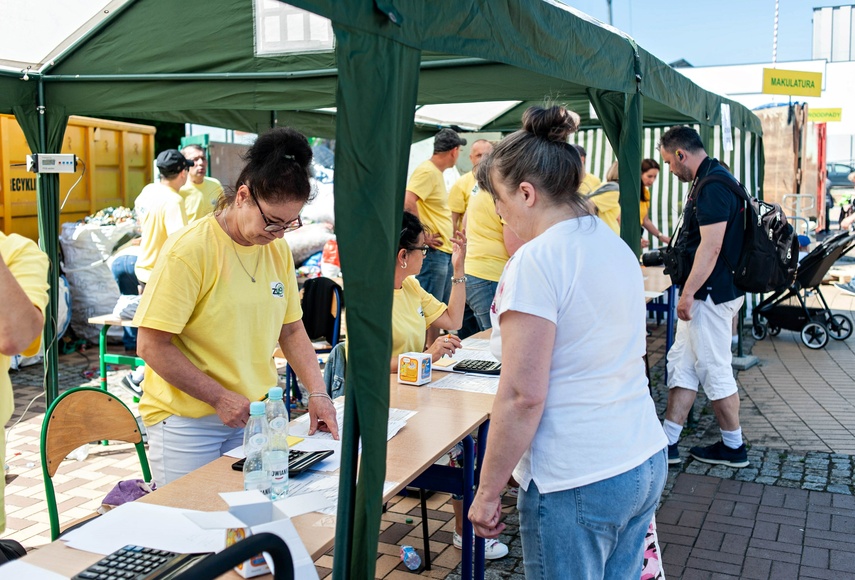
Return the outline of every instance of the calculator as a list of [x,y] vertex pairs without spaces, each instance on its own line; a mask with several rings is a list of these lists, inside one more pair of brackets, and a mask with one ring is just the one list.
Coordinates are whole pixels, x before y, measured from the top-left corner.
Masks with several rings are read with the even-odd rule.
[[496,361],[469,359],[464,359],[454,365],[453,370],[466,373],[473,373],[489,375],[499,375],[501,370],[501,363]]
[[[304,451],[289,449],[289,476],[293,476],[298,474],[333,454],[334,450],[312,451]],[[239,460],[232,464],[232,468],[237,471],[242,471],[246,458]]]
[[74,576],[72,580],[123,580],[127,579],[140,580],[170,580],[212,554],[208,553],[184,554],[133,545],[127,545],[111,554]]

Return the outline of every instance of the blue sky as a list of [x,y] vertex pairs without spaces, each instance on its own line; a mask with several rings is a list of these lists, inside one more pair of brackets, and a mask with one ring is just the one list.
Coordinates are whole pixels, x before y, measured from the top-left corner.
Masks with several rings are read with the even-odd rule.
[[[683,58],[695,66],[704,66],[769,62],[772,58],[775,0],[612,0],[613,25],[631,35],[642,47],[667,63]],[[778,62],[811,59],[813,7],[838,5],[851,3],[810,0],[779,0]],[[607,0],[560,0],[604,22],[608,22]]]

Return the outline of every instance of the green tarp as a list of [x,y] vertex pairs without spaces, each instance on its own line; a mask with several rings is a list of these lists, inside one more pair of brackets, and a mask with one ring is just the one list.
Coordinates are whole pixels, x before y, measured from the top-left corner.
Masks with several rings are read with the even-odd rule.
[[[33,150],[58,151],[67,115],[116,116],[196,123],[259,132],[275,123],[292,125],[312,135],[337,137],[336,196],[337,233],[348,294],[348,331],[352,364],[348,365],[348,393],[334,572],[335,578],[373,579],[385,465],[393,258],[399,230],[409,146],[414,131],[413,113],[417,105],[494,100],[540,101],[545,98],[571,105],[587,122],[601,124],[621,164],[622,237],[639,251],[638,191],[643,123],[694,122],[708,127],[719,123],[722,102],[730,104],[733,127],[760,135],[759,120],[742,106],[703,90],[617,32],[547,1],[477,0],[292,0],[292,4],[332,19],[337,43],[335,52],[281,56],[255,56],[253,1],[208,0],[201,15],[197,4],[170,0],[132,0],[45,70],[33,72],[27,82],[0,70],[0,112],[15,112]],[[56,180],[48,178],[39,195],[43,238],[57,232]],[[502,130],[514,130],[520,117],[516,111],[493,122]],[[357,475],[355,446],[362,436],[363,458]],[[589,103],[595,108],[598,120],[589,120]],[[316,110],[324,107],[337,107],[337,115]],[[56,393],[55,370],[47,379]],[[56,249],[47,248],[56,264]]]

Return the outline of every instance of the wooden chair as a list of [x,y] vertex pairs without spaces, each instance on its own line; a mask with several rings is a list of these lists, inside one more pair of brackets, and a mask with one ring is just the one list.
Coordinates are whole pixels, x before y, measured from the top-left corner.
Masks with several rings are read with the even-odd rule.
[[41,458],[51,529],[51,539],[56,540],[60,534],[60,530],[56,498],[52,479],[64,458],[72,451],[84,444],[100,440],[116,440],[135,444],[144,480],[149,482],[152,478],[141,433],[135,417],[125,404],[115,395],[97,388],[79,387],[64,392],[52,403],[46,413],[42,428],[40,446]]

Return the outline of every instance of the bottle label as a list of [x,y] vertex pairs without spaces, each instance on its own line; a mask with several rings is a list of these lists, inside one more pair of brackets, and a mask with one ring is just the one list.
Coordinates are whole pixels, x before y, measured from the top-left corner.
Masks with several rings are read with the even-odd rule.
[[269,426],[270,429],[278,431],[284,431],[287,427],[287,420],[283,417],[277,417],[270,421]]
[[251,436],[248,442],[250,450],[254,450],[263,449],[267,442],[267,437],[262,434],[256,434]]

